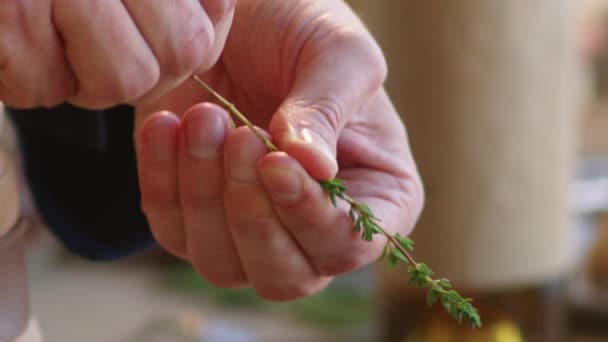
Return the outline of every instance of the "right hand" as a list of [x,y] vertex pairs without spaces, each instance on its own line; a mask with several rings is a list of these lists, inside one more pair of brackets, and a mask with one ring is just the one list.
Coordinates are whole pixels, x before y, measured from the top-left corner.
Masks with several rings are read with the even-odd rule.
[[6,0],[0,7],[0,101],[15,108],[47,107],[67,102],[86,108],[104,108],[123,103],[135,104],[156,98],[181,83],[191,74],[209,69],[218,60],[231,24],[236,0],[182,0],[176,1],[154,0],[93,1],[85,0]]
[[259,127],[265,129],[278,148],[288,153],[267,153],[267,148],[245,127],[230,129],[227,111],[208,102],[215,100],[190,79],[154,105],[136,106],[136,149],[143,210],[155,237],[162,246],[175,255],[191,262],[200,275],[220,287],[253,286],[262,298],[278,301],[296,299],[320,291],[335,275],[353,271],[377,260],[385,244],[381,237],[367,243],[354,232],[347,206],[334,207],[317,181],[338,177],[346,180],[353,197],[369,204],[389,233],[407,236],[421,212],[424,197],[422,184],[410,151],[404,126],[382,86],[387,72],[382,51],[359,19],[342,0],[242,0],[238,3],[232,30],[219,63],[200,77],[229,99]]

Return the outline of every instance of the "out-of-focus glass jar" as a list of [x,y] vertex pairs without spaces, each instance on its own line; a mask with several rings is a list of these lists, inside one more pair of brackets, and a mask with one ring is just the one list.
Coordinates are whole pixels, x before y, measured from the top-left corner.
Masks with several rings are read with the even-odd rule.
[[9,154],[0,146],[0,342],[11,341],[22,333],[27,325],[29,317],[29,296],[27,283],[24,250],[24,232],[27,226],[19,217],[19,198],[16,171]]

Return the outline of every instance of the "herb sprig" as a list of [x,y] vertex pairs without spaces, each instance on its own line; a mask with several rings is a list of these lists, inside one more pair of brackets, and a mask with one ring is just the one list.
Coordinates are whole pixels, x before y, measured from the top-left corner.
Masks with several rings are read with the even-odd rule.
[[[409,238],[402,236],[398,233],[393,235],[389,233],[380,226],[380,220],[375,216],[367,205],[352,198],[346,192],[347,188],[343,180],[335,179],[320,181],[320,185],[328,195],[332,204],[336,207],[338,198],[344,201],[350,206],[349,215],[353,222],[353,230],[361,235],[362,240],[371,241],[375,235],[384,236],[387,240],[379,260],[387,259],[390,266],[394,267],[400,264],[407,265],[407,272],[410,277],[408,284],[414,284],[426,290],[426,302],[430,307],[438,301],[446,312],[461,324],[464,319],[468,320],[473,328],[478,328],[482,325],[480,316],[477,309],[472,305],[472,299],[462,297],[452,286],[448,279],[432,279],[434,272],[424,263],[415,261],[411,254],[414,249],[414,242]],[[265,145],[269,151],[275,152],[280,150],[265,136],[231,103],[213,89],[197,76],[193,74],[192,79],[205,89],[241,122],[249,128]]]

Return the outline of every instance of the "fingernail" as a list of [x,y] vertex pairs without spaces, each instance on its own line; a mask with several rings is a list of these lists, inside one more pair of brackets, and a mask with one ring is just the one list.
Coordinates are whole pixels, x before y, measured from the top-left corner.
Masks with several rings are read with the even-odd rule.
[[302,195],[302,183],[300,175],[290,169],[274,167],[262,171],[260,174],[262,181],[269,192],[273,200],[281,204],[286,205],[294,204],[298,202]]
[[175,158],[177,151],[176,127],[177,129],[176,119],[168,115],[164,115],[154,119],[146,125],[145,130],[146,128],[147,143],[151,158],[158,161],[167,161]]
[[187,139],[189,151],[192,156],[197,158],[208,159],[216,157],[220,154],[220,150],[225,137],[225,132],[223,123],[220,118],[211,116],[203,117],[201,114],[196,117],[191,117],[187,125]]

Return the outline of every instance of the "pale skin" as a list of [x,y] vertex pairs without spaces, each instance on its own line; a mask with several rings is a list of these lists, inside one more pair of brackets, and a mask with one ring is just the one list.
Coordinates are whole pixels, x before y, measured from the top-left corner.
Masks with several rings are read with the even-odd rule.
[[367,203],[389,233],[407,235],[414,226],[423,205],[423,190],[408,144],[405,129],[382,86],[387,72],[383,55],[373,38],[344,2],[339,0],[239,0],[222,24],[231,27],[223,50],[211,68],[197,74],[247,115],[283,152],[268,153],[263,143],[245,127],[231,128],[226,110],[212,103],[212,97],[191,80],[185,79],[169,92],[160,90],[133,102],[136,107],[136,142],[142,206],[154,235],[162,247],[179,257],[189,261],[204,278],[221,287],[230,288],[251,286],[264,298],[277,301],[294,299],[313,294],[324,288],[334,276],[355,270],[371,263],[381,254],[386,239],[379,238],[367,243],[353,232],[346,206],[333,207],[317,181],[338,177],[346,180],[349,194],[358,200]]
[[0,7],[0,99],[9,106],[20,108],[51,106],[67,101],[85,108],[104,108],[123,103],[138,103],[154,98],[181,83],[194,72],[207,70],[216,62],[227,36],[236,0],[182,0],[176,1],[154,0],[93,1],[88,0],[7,0]]

